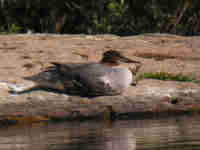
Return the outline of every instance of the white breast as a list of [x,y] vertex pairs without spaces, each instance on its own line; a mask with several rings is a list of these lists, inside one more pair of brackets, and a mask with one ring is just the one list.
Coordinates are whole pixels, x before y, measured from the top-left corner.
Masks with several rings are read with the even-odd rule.
[[133,77],[131,72],[128,68],[117,66],[119,67],[113,67],[111,72],[110,73],[106,75],[101,78],[105,84],[109,85],[112,89],[114,89],[118,90],[128,88],[128,87],[132,82]]
[[115,70],[115,74],[113,80],[114,78],[114,82],[118,83],[120,87],[121,85],[123,88],[127,88],[132,82],[133,78],[132,73],[128,68],[122,67],[118,66],[120,67],[116,67]]

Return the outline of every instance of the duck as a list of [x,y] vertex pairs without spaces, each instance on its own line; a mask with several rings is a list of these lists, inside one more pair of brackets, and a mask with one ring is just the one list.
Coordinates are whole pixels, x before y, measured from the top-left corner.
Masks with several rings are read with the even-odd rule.
[[77,94],[83,96],[108,96],[119,95],[126,91],[126,90],[131,84],[133,80],[133,75],[131,70],[127,67],[121,64],[121,62],[130,63],[134,63],[141,64],[141,62],[133,60],[127,57],[123,56],[121,52],[114,50],[109,50],[105,52],[104,51],[102,59],[98,62],[84,63],[66,63],[68,64],[57,62],[49,62],[53,65],[45,70],[45,71],[30,77],[26,77],[23,79],[35,81],[39,87],[48,88],[62,91],[71,94]]

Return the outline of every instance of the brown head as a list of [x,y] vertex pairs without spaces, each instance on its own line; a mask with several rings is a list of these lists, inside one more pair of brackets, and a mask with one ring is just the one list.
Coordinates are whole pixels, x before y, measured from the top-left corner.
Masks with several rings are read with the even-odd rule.
[[140,63],[142,62],[132,60],[124,56],[118,51],[113,50],[109,50],[109,51],[104,52],[103,57],[101,61],[101,63],[105,64],[114,65],[119,65],[120,61],[128,63]]

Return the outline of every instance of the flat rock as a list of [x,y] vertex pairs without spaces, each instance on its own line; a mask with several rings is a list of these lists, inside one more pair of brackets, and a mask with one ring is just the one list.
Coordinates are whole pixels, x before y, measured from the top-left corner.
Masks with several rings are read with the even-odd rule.
[[29,35],[23,34],[17,35],[0,35],[0,116],[0,122],[12,121],[16,122],[33,121],[60,120],[64,120],[105,117],[113,115],[119,117],[131,114],[136,117],[140,114],[153,114],[190,112],[191,111],[199,112],[200,108],[200,84],[191,82],[164,81],[148,79],[142,79],[138,81],[136,86],[129,87],[126,92],[121,95],[115,96],[103,96],[90,98],[70,95],[42,90],[37,90],[22,94],[13,94],[9,92],[9,85],[24,86],[24,87],[32,85],[32,82],[24,80],[23,77],[33,75],[43,71],[46,67],[51,66],[49,62],[58,61],[63,63],[74,62],[92,62],[100,60],[102,53],[107,50],[114,49],[121,51],[125,55],[131,58],[142,62],[142,66],[137,75],[141,75],[145,73],[166,72],[176,74],[180,73],[189,76],[195,76],[196,80],[200,80],[200,45],[199,43],[200,37],[186,37],[167,34],[146,34],[135,36],[122,37],[111,35],[97,35],[93,36],[87,35],[62,35],[40,34],[33,34]]

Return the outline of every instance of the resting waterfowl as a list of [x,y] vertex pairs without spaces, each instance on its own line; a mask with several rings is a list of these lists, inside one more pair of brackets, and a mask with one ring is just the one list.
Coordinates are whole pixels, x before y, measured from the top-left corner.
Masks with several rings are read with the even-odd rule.
[[[132,83],[133,77],[131,70],[124,66],[120,66],[120,62],[133,63],[140,63],[140,62],[132,60],[126,57],[122,56],[120,52],[113,50],[109,50],[104,53],[102,59],[99,63],[75,64],[63,64],[56,62],[52,62],[53,66],[47,69],[47,71],[35,76],[30,77],[26,77],[25,79],[32,80],[36,82],[41,86],[48,88],[52,88],[61,90],[67,93],[78,94],[86,96],[92,96],[113,95],[117,95],[123,93],[129,86]],[[55,83],[52,87],[52,83],[43,82],[41,76],[44,76],[44,73],[46,73],[45,78],[51,80]]]

